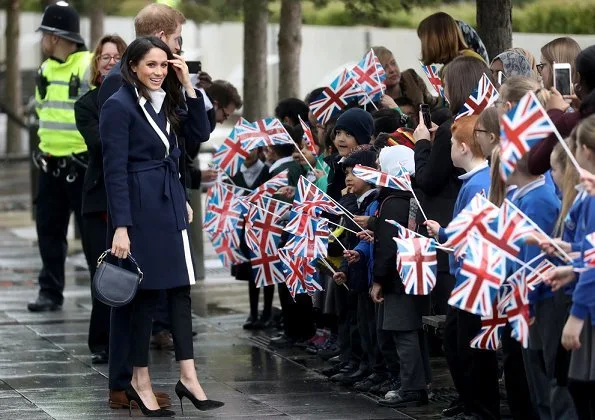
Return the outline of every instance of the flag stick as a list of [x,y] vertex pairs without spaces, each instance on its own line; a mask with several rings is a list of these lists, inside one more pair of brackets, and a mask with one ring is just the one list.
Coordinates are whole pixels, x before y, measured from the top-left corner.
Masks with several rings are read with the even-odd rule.
[[[579,175],[582,174],[582,169],[573,154],[570,150],[567,144],[561,136],[561,135],[554,125],[547,112],[545,114],[549,123],[554,127],[554,133],[562,147],[568,156],[573,165],[576,169],[578,171]],[[531,92],[533,95],[535,94]]]
[[347,248],[343,245],[339,239],[334,233],[335,232],[329,231],[331,235],[335,238],[337,243],[346,251],[347,251]]
[[395,221],[391,219],[387,219],[384,221],[395,226],[400,226],[406,229],[415,235],[415,236],[426,239],[431,239],[435,241],[437,245],[436,246],[437,249],[440,249],[446,252],[453,253],[454,249],[446,247],[441,246],[434,238],[428,238],[416,232],[406,228]]
[[315,173],[315,169],[306,158],[296,142],[292,139],[292,141],[295,147],[301,156],[310,168],[311,169],[313,173]]
[[[320,261],[330,270],[333,275],[337,274],[337,273],[333,268],[326,260],[325,258],[319,258]],[[346,283],[343,283],[343,285],[348,291],[350,290]]]
[[366,232],[367,231],[360,226],[354,219],[355,216],[344,207],[331,197],[325,192],[321,190],[315,185],[313,184],[306,178],[302,176],[305,180],[307,182],[312,185],[319,191],[327,198],[343,210],[346,217],[351,221],[365,233],[370,239],[374,239]]
[[[428,219],[413,189],[411,182],[408,182],[410,192],[412,192],[412,194],[418,206],[421,213],[425,220],[426,222]],[[403,166],[400,161],[399,164],[401,171],[408,173],[409,173]]]

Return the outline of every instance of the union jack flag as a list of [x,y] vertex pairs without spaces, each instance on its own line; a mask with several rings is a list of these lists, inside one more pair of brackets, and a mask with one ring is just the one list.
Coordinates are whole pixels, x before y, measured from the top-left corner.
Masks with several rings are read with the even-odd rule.
[[556,130],[546,112],[533,92],[529,92],[522,98],[517,105],[501,117],[500,158],[501,160],[500,171],[503,178],[505,181],[515,170],[517,161],[521,159],[533,146],[552,133]]
[[414,238],[406,239],[393,238],[397,245],[397,270],[405,287],[405,293],[411,295],[429,295],[436,283],[437,267],[436,244],[431,238],[415,237]]
[[229,232],[233,230],[245,212],[245,205],[243,206],[240,199],[229,189],[222,183],[217,183],[209,189],[205,214],[203,224],[203,230],[210,232]]
[[313,237],[303,236],[295,236],[290,240],[287,243],[284,248],[288,250],[291,250],[293,255],[300,256],[312,260],[319,257],[327,257],[329,233],[328,221],[322,218],[316,221],[312,219],[313,224],[312,229],[314,233]]
[[360,104],[363,105],[368,102],[374,102],[379,101],[384,92],[385,87],[383,82],[386,78],[384,69],[380,63],[373,50],[371,49],[358,64],[351,69],[351,76],[356,79],[357,84],[360,86],[365,93],[365,96],[360,100]]
[[206,232],[217,254],[221,260],[223,265],[228,268],[234,265],[240,264],[249,260],[240,252],[239,247],[231,242],[231,237],[227,234],[219,232]]
[[306,147],[314,156],[318,156],[318,147],[314,139],[311,129],[307,123],[302,120],[301,116],[298,116],[301,126],[303,130],[303,134],[302,138],[304,143]]
[[245,149],[243,143],[237,138],[236,125],[225,139],[213,156],[212,163],[229,175],[232,176],[236,173],[249,155],[249,150]]
[[358,101],[363,92],[361,88],[348,70],[344,69],[339,76],[332,81],[330,85],[324,88],[324,90],[316,100],[310,103],[310,109],[313,113],[314,117],[322,124],[326,124],[333,116],[337,114],[347,106],[350,101]]
[[410,191],[412,190],[410,174],[401,168],[399,175],[394,176],[372,168],[357,164],[352,171],[353,175],[367,182],[383,187],[387,187],[399,190]]
[[511,337],[519,341],[524,348],[528,348],[529,332],[529,312],[528,289],[524,274],[520,276],[511,277],[506,281],[501,301],[500,310],[506,314],[512,330]]
[[280,201],[267,196],[261,196],[250,202],[257,206],[270,212],[274,212],[279,219],[283,219],[285,215],[291,211],[291,204]]
[[486,108],[494,104],[499,97],[499,93],[485,73],[480,79],[477,88],[475,88],[462,107],[455,119],[458,119],[465,116],[478,115]]
[[293,210],[296,212],[306,213],[312,216],[318,216],[322,211],[337,215],[341,215],[344,213],[342,208],[328,198],[328,196],[317,187],[305,178],[306,177],[301,176],[298,183],[293,203]]
[[279,257],[284,266],[284,272],[287,276],[285,281],[292,297],[295,299],[295,295],[306,293],[311,296],[317,291],[322,291],[323,289],[320,284],[316,281],[314,276],[316,271],[314,267],[307,258],[291,255],[288,249],[279,249]]
[[433,64],[427,66],[422,64],[422,68],[428,79],[430,83],[433,87],[436,93],[445,99],[443,84],[441,79],[439,75],[439,70],[437,65]]
[[272,195],[280,188],[288,185],[288,170],[284,170],[256,188],[252,193],[246,196],[247,201],[255,202],[259,200],[262,196],[268,196]]
[[250,123],[245,123],[236,126],[236,135],[246,149],[251,150],[257,147],[270,146],[277,144],[293,144],[293,140],[281,122],[276,118],[266,118]]
[[498,310],[500,296],[499,292],[492,305],[492,313],[487,316],[482,316],[481,321],[481,327],[480,331],[470,342],[470,347],[478,349],[495,351],[500,347],[500,343],[502,332],[508,321],[506,314]]
[[384,220],[390,224],[397,227],[398,231],[397,238],[400,239],[407,239],[419,237],[423,237],[424,236],[420,235],[413,231],[403,226],[397,222],[393,220],[389,219]]
[[588,248],[586,246],[583,252],[584,267],[591,267],[589,268],[595,267],[595,232],[589,234],[585,237]]
[[520,246],[523,245],[526,238],[543,232],[536,228],[529,218],[511,202],[506,198],[499,210],[498,216],[488,223],[482,223],[475,226],[472,230],[480,233],[483,238],[508,255],[513,257],[517,256],[520,251]]
[[489,201],[480,193],[477,193],[467,205],[445,228],[445,233],[448,238],[446,242],[442,246],[453,248],[457,254],[465,246],[467,235],[473,227],[483,223],[492,221],[498,214],[498,207]]
[[457,276],[457,282],[448,302],[450,305],[477,315],[486,316],[491,314],[491,306],[501,285],[505,278],[505,259],[499,249],[494,246],[489,242],[478,236],[472,236],[468,238],[464,258]]
[[250,261],[256,286],[257,288],[283,283],[285,280],[285,276],[283,273],[283,265],[280,260],[278,255],[269,255],[251,252],[251,257]]
[[277,253],[278,247],[283,231],[282,226],[279,222],[275,210],[280,204],[276,202],[270,201],[270,205],[269,209],[262,209],[254,205],[250,204],[248,213],[246,217],[246,221],[245,238],[247,246],[256,254],[273,255]]
[[319,221],[327,219],[314,218],[307,213],[297,213],[296,211],[292,211],[290,215],[289,221],[283,229],[293,235],[301,237],[301,236],[305,236],[311,239],[315,237],[315,230],[318,225]]
[[[527,263],[528,267],[521,267],[509,277],[519,277],[524,276],[529,291],[535,290],[538,285],[542,283],[545,275],[557,267],[552,262],[545,258],[543,254],[541,254],[532,262]],[[541,260],[538,264],[534,264],[539,260]]]

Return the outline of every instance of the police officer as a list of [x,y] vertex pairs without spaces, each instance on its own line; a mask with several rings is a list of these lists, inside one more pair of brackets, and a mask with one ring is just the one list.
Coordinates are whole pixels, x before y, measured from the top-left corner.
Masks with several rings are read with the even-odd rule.
[[40,171],[36,201],[36,223],[39,248],[43,266],[38,278],[40,289],[37,299],[27,305],[32,312],[53,311],[61,309],[63,301],[64,277],[64,266],[67,253],[67,230],[71,213],[74,212],[77,224],[81,224],[81,205],[82,187],[86,163],[86,145],[75,124],[74,102],[89,89],[87,73],[91,55],[86,49],[80,33],[80,20],[77,11],[65,2],[61,1],[46,8],[38,31],[42,32],[41,44],[44,55],[48,57],[41,65],[36,80],[36,98],[39,121],[39,150],[33,152],[33,158]]

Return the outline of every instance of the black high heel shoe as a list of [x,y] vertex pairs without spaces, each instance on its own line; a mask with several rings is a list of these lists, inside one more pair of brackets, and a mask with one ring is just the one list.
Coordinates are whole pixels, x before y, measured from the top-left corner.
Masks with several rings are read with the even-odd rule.
[[175,387],[175,392],[180,400],[182,414],[184,413],[182,401],[182,398],[185,397],[189,399],[198,410],[204,411],[216,409],[221,407],[225,404],[219,401],[213,400],[198,400],[179,380]]
[[175,412],[166,409],[160,408],[155,410],[151,410],[147,408],[135,389],[131,386],[124,391],[129,403],[128,407],[129,409],[129,416],[132,416],[131,402],[135,401],[139,407],[142,413],[146,417],[171,417],[175,416]]

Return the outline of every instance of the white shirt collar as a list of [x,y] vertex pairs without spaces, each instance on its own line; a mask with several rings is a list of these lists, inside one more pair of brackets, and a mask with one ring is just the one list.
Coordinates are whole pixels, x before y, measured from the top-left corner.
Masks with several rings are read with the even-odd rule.
[[240,171],[242,174],[249,188],[252,188],[252,186],[258,177],[265,165],[262,161],[258,160],[251,166],[247,168],[244,164],[240,167]]
[[482,170],[489,167],[488,162],[486,159],[485,161],[480,164],[474,168],[470,171],[464,174],[459,176],[458,179],[462,180],[466,180],[470,178],[477,173]]
[[357,201],[358,206],[361,205],[365,198],[376,191],[375,187],[363,193],[360,197],[358,197],[356,201]]
[[160,111],[164,102],[166,96],[166,92],[161,88],[158,90],[149,90],[149,94],[151,98],[150,102],[156,113],[159,114]]
[[288,156],[280,159],[271,164],[269,171],[272,172],[277,168],[286,163],[290,162],[294,160],[292,156]]
[[533,190],[542,186],[546,184],[545,178],[542,174],[539,178],[533,181],[522,187],[517,188],[511,197],[511,201],[517,200],[523,197],[528,193]]

